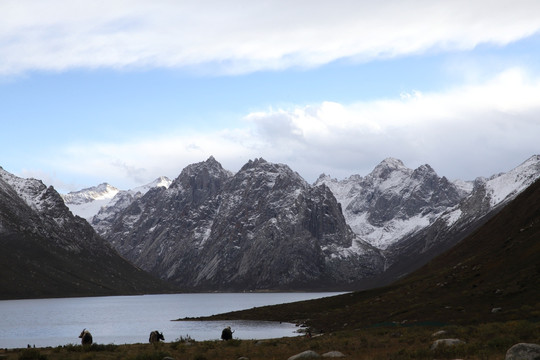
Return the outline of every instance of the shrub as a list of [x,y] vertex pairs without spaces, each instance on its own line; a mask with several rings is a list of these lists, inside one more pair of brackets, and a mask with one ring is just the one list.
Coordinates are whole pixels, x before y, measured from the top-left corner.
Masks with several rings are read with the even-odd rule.
[[225,342],[227,346],[236,347],[240,346],[241,342],[241,340],[239,339],[232,339]]
[[39,350],[35,349],[24,349],[19,355],[18,359],[21,360],[45,360],[48,358],[44,355],[40,354]]
[[181,336],[176,340],[176,342],[183,343],[192,343],[196,341],[188,334],[187,333],[185,337]]
[[94,351],[98,352],[99,351],[105,351],[114,352],[118,347],[118,345],[112,344],[106,344],[108,345],[102,344],[97,344],[95,343],[90,346],[84,347],[82,347],[84,352]]
[[146,353],[142,353],[137,355],[132,359],[135,360],[160,360],[164,358],[164,357],[168,357],[172,356],[170,354],[159,351],[160,352]]

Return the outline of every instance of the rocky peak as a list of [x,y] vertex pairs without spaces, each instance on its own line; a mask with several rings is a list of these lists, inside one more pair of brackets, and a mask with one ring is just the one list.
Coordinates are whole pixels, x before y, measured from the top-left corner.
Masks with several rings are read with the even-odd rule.
[[164,176],[160,176],[153,181],[145,185],[134,188],[130,190],[124,191],[120,191],[116,196],[123,196],[124,194],[135,195],[139,192],[141,196],[145,194],[152,189],[163,188],[168,189],[172,182],[168,177]]
[[437,175],[434,169],[429,165],[425,164],[420,166],[414,170],[412,175],[414,178],[421,179],[427,177],[437,177]]
[[382,249],[406,234],[417,231],[430,224],[436,216],[445,210],[455,205],[463,198],[462,193],[458,191],[457,187],[446,179],[438,176],[431,166],[423,165],[414,170],[407,168],[402,161],[392,158],[383,160],[367,177],[352,176],[342,181],[321,180],[331,188],[339,202],[343,204],[343,211],[348,223],[359,236],[371,244]]
[[387,158],[377,165],[374,169],[368,176],[375,179],[379,179],[386,180],[393,172],[407,173],[411,171],[405,166],[401,160],[393,158]]
[[[18,199],[12,197],[15,201],[11,203],[19,209],[13,211],[17,213],[19,223],[17,231],[32,234],[46,239],[54,246],[59,246],[69,251],[78,253],[83,249],[94,249],[104,245],[101,239],[96,239],[95,234],[92,229],[84,220],[74,217],[65,204],[62,198],[52,186],[47,187],[40,180],[20,178],[5,171],[0,171],[0,179],[5,182],[4,188],[12,190],[8,193],[15,193]],[[22,210],[20,205],[15,205],[22,200],[28,207]],[[5,196],[0,201],[5,202]]]
[[275,190],[289,188],[304,188],[308,186],[307,182],[296,172],[286,165],[277,163],[271,163],[261,158],[253,160],[249,160],[234,177],[231,182],[231,187],[236,187],[241,186],[250,191],[273,189]]
[[192,180],[190,179],[197,178],[201,178],[203,177],[208,178],[212,177],[217,178],[229,177],[231,175],[230,172],[225,170],[220,163],[215,160],[215,158],[211,156],[205,161],[197,163],[191,164],[184,168],[180,174],[172,183],[170,187],[175,188],[175,187],[188,185]]
[[149,188],[158,187],[168,188],[172,182],[168,177],[164,176],[160,176],[150,183],[144,186]]
[[0,171],[0,179],[3,179],[7,183],[10,188],[14,190],[17,194],[29,207],[38,212],[42,212],[50,207],[50,199],[49,198],[52,194],[50,190],[55,190],[51,187],[49,188],[41,181],[36,179],[30,178],[27,179],[18,177],[2,169]]
[[[225,170],[212,156],[208,160],[187,166],[175,180],[171,184],[170,189],[181,191],[189,198],[185,199],[190,202],[200,203],[209,197],[213,196],[218,193],[221,188],[224,184],[232,175],[229,171]],[[188,193],[183,192],[188,189]]]
[[315,184],[324,182],[325,181],[330,181],[334,180],[331,176],[324,173],[321,173],[315,182]]
[[245,170],[249,168],[255,167],[262,164],[268,164],[268,162],[264,159],[261,157],[262,158],[257,158],[248,160],[248,162],[242,167],[240,171]]

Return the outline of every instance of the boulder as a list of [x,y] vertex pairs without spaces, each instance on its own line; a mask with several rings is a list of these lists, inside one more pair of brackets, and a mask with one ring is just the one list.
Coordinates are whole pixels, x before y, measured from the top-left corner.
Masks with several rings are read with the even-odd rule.
[[338,351],[329,351],[331,352],[324,353],[322,356],[322,357],[327,358],[342,358],[346,356],[342,353]]
[[446,339],[441,339],[435,340],[431,346],[431,350],[433,350],[439,347],[440,346],[454,346],[462,344],[465,344],[465,342],[459,339],[455,339],[450,338]]
[[505,360],[540,360],[540,345],[536,344],[526,343],[519,343],[514,345],[507,351],[506,355]]
[[438,337],[442,335],[446,335],[448,333],[444,330],[440,330],[436,332],[431,335],[433,337]]
[[292,356],[287,359],[290,360],[294,360],[307,359],[320,358],[320,355],[317,353],[311,350],[308,350],[303,352]]

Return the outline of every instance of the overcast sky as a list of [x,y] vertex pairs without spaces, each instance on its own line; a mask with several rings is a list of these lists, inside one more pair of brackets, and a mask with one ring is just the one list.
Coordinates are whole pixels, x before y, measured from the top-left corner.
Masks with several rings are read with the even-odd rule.
[[19,176],[39,178],[63,193],[107,182],[124,190],[147,183],[162,175],[175,178],[185,166],[214,156],[226,169],[235,172],[250,159],[262,157],[271,162],[286,163],[311,183],[323,172],[339,179],[355,174],[366,175],[387,156],[401,159],[410,169],[428,163],[443,177],[466,180],[510,170],[540,150],[540,2],[535,0],[369,1],[256,1],[100,0],[86,1],[58,0],[1,0],[0,5],[0,167]]

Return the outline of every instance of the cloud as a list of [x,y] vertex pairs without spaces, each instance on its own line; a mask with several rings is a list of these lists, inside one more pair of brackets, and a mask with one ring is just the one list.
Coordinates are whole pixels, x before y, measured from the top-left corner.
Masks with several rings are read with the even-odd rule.
[[[147,183],[162,175],[174,178],[179,175],[182,169],[189,164],[206,160],[210,156],[214,156],[231,170],[237,170],[247,159],[258,157],[261,149],[254,141],[249,131],[242,129],[224,129],[212,133],[178,132],[170,131],[166,134],[149,134],[144,138],[133,138],[128,141],[109,143],[101,142],[73,143],[57,149],[54,155],[40,161],[44,166],[53,168],[68,178],[74,177],[84,179],[85,183],[79,185],[79,188],[94,185],[105,181],[124,190]],[[67,191],[78,190],[70,186]]]
[[186,68],[223,73],[245,73],[261,70],[319,66],[338,59],[349,58],[359,61],[421,53],[427,51],[472,49],[479,44],[487,43],[503,45],[534,34],[540,30],[540,3],[534,0],[498,1],[467,1],[435,2],[426,0],[392,1],[349,1],[317,2],[302,0],[285,3],[276,0],[263,2],[242,0],[224,1],[207,0],[194,2],[170,0],[153,1],[131,0],[76,2],[59,0],[34,1],[24,0],[4,0],[0,5],[0,74],[15,74],[33,70],[60,71],[76,68],[140,68],[153,67]]
[[258,133],[265,133],[268,119],[280,118],[282,123],[290,122],[289,128],[295,129],[291,136],[280,135],[290,140],[284,151],[304,154],[304,163],[296,170],[313,178],[317,174],[313,172],[328,169],[338,176],[345,176],[355,173],[355,164],[364,176],[375,163],[388,156],[399,157],[411,166],[429,163],[445,175],[467,180],[472,175],[491,175],[504,164],[510,167],[517,165],[516,156],[522,160],[539,151],[535,134],[540,134],[540,78],[535,78],[519,69],[510,69],[483,83],[462,86],[442,92],[426,93],[415,91],[401,95],[399,99],[390,99],[344,104],[329,102],[286,110],[271,110],[248,115],[246,119],[253,123]]
[[513,168],[530,156],[539,152],[538,139],[540,132],[540,79],[516,68],[509,69],[482,83],[459,86],[442,92],[421,92],[412,90],[396,98],[346,104],[330,102],[266,110],[246,114],[243,127],[216,130],[212,132],[170,132],[166,134],[156,134],[122,143],[95,143],[75,144],[58,150],[58,155],[45,160],[60,173],[80,174],[97,182],[108,181],[115,186],[129,188],[148,182],[161,175],[176,177],[186,165],[206,160],[211,154],[229,170],[236,171],[249,159],[264,157],[269,161],[286,163],[312,183],[322,171],[340,179],[353,174],[367,175],[378,162],[389,156],[400,158],[410,168],[426,163],[431,164],[441,176],[471,180],[478,176],[487,176]]

